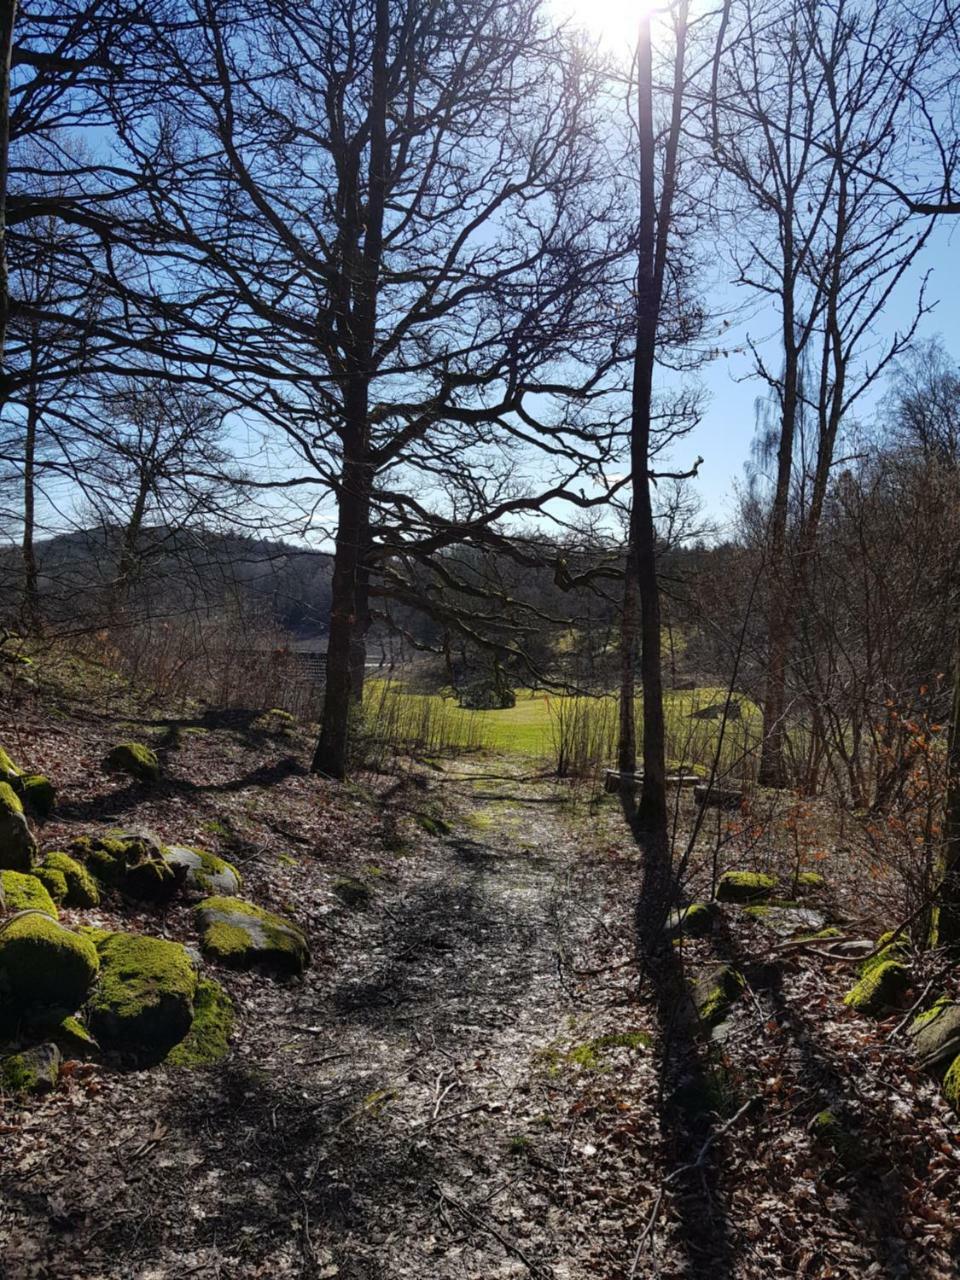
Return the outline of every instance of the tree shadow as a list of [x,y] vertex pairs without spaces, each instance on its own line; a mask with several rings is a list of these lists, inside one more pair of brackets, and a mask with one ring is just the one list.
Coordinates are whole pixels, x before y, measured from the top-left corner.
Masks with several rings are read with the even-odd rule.
[[[690,997],[681,951],[666,942],[661,928],[657,941],[640,936],[643,916],[637,909],[638,953],[641,958],[641,980],[651,996],[659,1034],[657,1114],[669,1166],[663,1176],[671,1178],[671,1203],[681,1222],[673,1242],[685,1253],[690,1275],[720,1280],[732,1275],[733,1248],[728,1217],[728,1196],[716,1141],[727,1099]],[[629,830],[642,853],[647,839],[640,824],[636,799],[626,788],[620,794],[621,807]],[[679,884],[673,885],[673,897],[679,899]],[[636,1275],[648,1274],[648,1270],[638,1267]],[[655,1230],[650,1232],[653,1251]]]
[[[833,1152],[826,1176],[842,1181],[853,1194],[848,1198],[856,1213],[856,1227],[861,1245],[872,1253],[878,1274],[897,1280],[923,1273],[924,1257],[914,1253],[902,1229],[909,1217],[902,1170],[891,1164],[879,1138],[884,1126],[882,1116],[876,1114],[876,1099],[867,1104],[859,1098],[847,1066],[783,992],[783,972],[779,964],[753,961],[744,954],[723,917],[715,925],[713,937],[721,959],[737,968],[744,975],[761,1008],[785,1042],[781,1054],[782,1067],[810,1092],[806,1105],[791,1108],[791,1114],[808,1124],[826,1110],[835,1117],[838,1128],[831,1144],[825,1133],[822,1147]],[[866,1112],[869,1123],[865,1126],[859,1118]]]
[[[93,821],[114,820],[147,802],[157,803],[174,796],[230,794],[253,786],[270,787],[294,776],[306,776],[308,771],[293,756],[285,756],[272,763],[260,765],[236,778],[216,783],[195,783],[190,780],[165,777],[158,783],[146,784],[132,781],[121,791],[92,796],[84,801],[63,804],[58,810],[58,816],[72,821]],[[104,817],[104,810],[109,811],[108,818]]]

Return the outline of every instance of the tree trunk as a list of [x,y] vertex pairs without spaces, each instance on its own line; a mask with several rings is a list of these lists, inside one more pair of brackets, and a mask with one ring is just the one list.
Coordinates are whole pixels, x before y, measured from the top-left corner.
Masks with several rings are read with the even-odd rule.
[[347,775],[351,713],[357,701],[354,679],[361,565],[368,534],[369,512],[369,472],[363,461],[353,458],[345,462],[338,506],[338,525],[331,590],[331,612],[321,730],[312,762],[312,771],[342,780]]
[[23,611],[24,625],[30,633],[35,634],[40,630],[39,577],[35,546],[36,522],[35,514],[36,500],[36,457],[39,410],[37,400],[37,336],[34,330],[30,364],[30,398],[28,403],[24,447],[22,559],[24,576],[23,589]]
[[954,658],[953,680],[954,686],[947,755],[947,786],[945,803],[942,872],[937,905],[938,909],[932,942],[946,946],[955,952],[960,951],[960,638],[958,638]]
[[[9,167],[8,163],[10,124],[10,87],[13,40],[18,0],[0,0],[0,362],[5,362],[6,335],[9,319],[9,278],[6,245],[6,211]],[[4,401],[7,395],[6,378],[0,393]]]
[[[661,295],[663,262],[672,196],[676,153],[668,151],[661,206],[659,243],[655,189],[656,150],[653,115],[651,19],[648,11],[640,17],[637,51],[637,115],[640,180],[636,330],[631,411],[631,452],[632,502],[622,624],[627,634],[621,642],[622,673],[620,767],[635,755],[635,746],[627,737],[633,717],[625,695],[632,690],[633,631],[638,603],[640,614],[640,664],[643,699],[643,780],[636,822],[644,854],[643,878],[636,917],[642,946],[649,953],[655,948],[672,898],[665,778],[665,738],[662,689],[660,600],[657,578],[656,535],[651,496],[651,437],[652,391]],[[678,41],[678,58],[682,59],[682,47]]]
[[633,774],[636,769],[635,682],[639,602],[638,597],[638,586],[635,562],[635,547],[634,518],[631,512],[624,576],[624,587],[619,639],[620,655],[620,692],[619,713],[618,768],[623,774]]

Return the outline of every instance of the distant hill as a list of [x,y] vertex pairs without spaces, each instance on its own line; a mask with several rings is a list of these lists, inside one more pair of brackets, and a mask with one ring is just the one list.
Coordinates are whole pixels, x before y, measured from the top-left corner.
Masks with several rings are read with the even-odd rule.
[[[127,601],[130,612],[174,613],[189,609],[212,610],[236,605],[244,615],[252,610],[260,623],[273,624],[295,634],[326,632],[330,606],[331,555],[282,542],[214,531],[153,526],[142,531],[138,540]],[[107,607],[116,590],[121,554],[121,529],[101,527],[62,534],[36,544],[44,620],[54,626],[94,617]],[[0,622],[13,623],[18,613],[23,571],[19,547],[0,546]]]

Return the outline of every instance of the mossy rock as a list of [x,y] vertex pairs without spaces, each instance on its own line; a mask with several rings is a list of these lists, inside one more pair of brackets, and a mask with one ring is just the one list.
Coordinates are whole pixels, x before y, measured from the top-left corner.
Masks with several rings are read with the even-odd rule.
[[946,1072],[942,1084],[942,1089],[944,1097],[956,1111],[960,1114],[960,1056],[957,1056]]
[[57,1085],[61,1063],[61,1052],[54,1043],[36,1046],[6,1057],[0,1060],[0,1088],[3,1092],[17,1094],[39,1094],[51,1091]]
[[229,996],[215,980],[202,978],[198,984],[194,1001],[194,1019],[190,1030],[184,1039],[171,1050],[166,1059],[167,1064],[178,1067],[195,1068],[211,1065],[221,1060],[228,1053],[234,1025],[234,1006]]
[[310,960],[309,948],[304,933],[290,921],[235,897],[212,897],[200,903],[196,911],[201,935],[201,947],[205,955],[230,967],[245,968],[260,966],[280,974],[295,975],[303,972]]
[[143,782],[157,782],[161,774],[159,761],[156,755],[151,749],[140,743],[129,741],[115,745],[108,754],[105,761],[106,768],[111,771],[123,773]]
[[162,856],[168,866],[181,871],[184,885],[188,891],[209,895],[235,896],[242,887],[242,876],[228,861],[199,848],[183,846],[168,846],[163,849]]
[[68,907],[86,908],[98,905],[101,898],[96,881],[87,868],[66,853],[55,851],[46,853],[41,864],[33,873],[42,880],[55,900]]
[[875,954],[863,961],[859,967],[860,974],[865,976],[878,967],[892,961],[902,963],[908,958],[910,949],[908,940],[901,935],[894,940],[894,932],[886,932],[878,938],[875,945]]
[[56,796],[54,785],[44,775],[34,774],[23,777],[21,784],[23,799],[29,809],[41,819],[46,820],[51,814],[55,806]]
[[3,870],[0,874],[0,882],[7,911],[11,913],[21,911],[42,911],[55,920],[60,917],[53,897],[39,875]]
[[97,1041],[86,1026],[78,1017],[72,1015],[64,1018],[52,1029],[51,1036],[63,1053],[72,1058],[87,1059],[95,1056],[99,1053],[100,1047]]
[[0,782],[0,869],[28,872],[36,856],[36,843],[25,818],[21,801],[10,784],[6,782]]
[[372,895],[370,887],[362,881],[352,877],[337,878],[333,885],[333,892],[346,906],[357,909],[364,909],[369,903]]
[[18,768],[5,750],[0,746],[0,781],[5,782],[15,787],[18,785],[22,776],[22,770]]
[[255,731],[278,736],[291,736],[296,728],[296,719],[290,712],[277,708],[272,708],[264,712],[253,721],[251,728]]
[[106,887],[116,889],[129,897],[148,902],[166,902],[173,896],[181,885],[184,873],[166,863],[163,844],[149,831],[132,831],[114,830],[99,836],[82,836],[71,843],[71,852],[83,861],[98,881]]
[[720,878],[717,890],[717,899],[722,902],[739,903],[752,903],[766,900],[774,896],[777,886],[776,878],[767,874],[732,870],[724,873]]
[[52,1007],[72,1012],[82,1004],[99,968],[97,950],[90,940],[64,928],[43,912],[31,911],[4,922],[0,934],[0,1001],[14,1011],[34,1010],[40,1007]]
[[823,875],[819,873],[811,871],[803,871],[797,877],[797,885],[800,890],[819,891],[826,888],[826,881]]
[[704,937],[711,933],[717,912],[715,903],[693,903],[672,911],[668,918],[665,931],[669,938],[684,934],[691,937]]
[[691,995],[701,1021],[709,1026],[713,1026],[725,1017],[731,1005],[741,994],[745,985],[743,977],[731,965],[718,965],[702,976],[691,988]]
[[743,907],[743,914],[745,918],[758,921],[779,937],[787,939],[794,937],[797,933],[816,931],[823,927],[826,919],[823,914],[809,908],[792,906],[786,907],[771,904]]
[[933,1006],[915,1018],[908,1031],[919,1064],[925,1069],[934,1070],[950,1062],[960,1054],[960,1005],[944,995]]
[[902,1006],[903,998],[910,984],[910,969],[894,960],[886,960],[870,969],[844,997],[844,1004],[867,1016],[881,1017]]
[[197,973],[186,949],[178,943],[134,933],[112,933],[97,944],[101,965],[100,980],[88,1004],[88,1014],[91,1031],[104,1048],[127,1052],[142,1062],[159,1061],[188,1034],[193,1018],[193,1002],[197,987]]

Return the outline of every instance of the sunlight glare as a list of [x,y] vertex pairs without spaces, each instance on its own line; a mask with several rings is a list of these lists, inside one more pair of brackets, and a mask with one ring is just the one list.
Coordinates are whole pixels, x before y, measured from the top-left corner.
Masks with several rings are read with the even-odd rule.
[[559,15],[582,27],[591,35],[600,39],[605,46],[614,50],[632,49],[636,41],[638,20],[643,15],[663,6],[663,0],[556,0],[556,9]]

